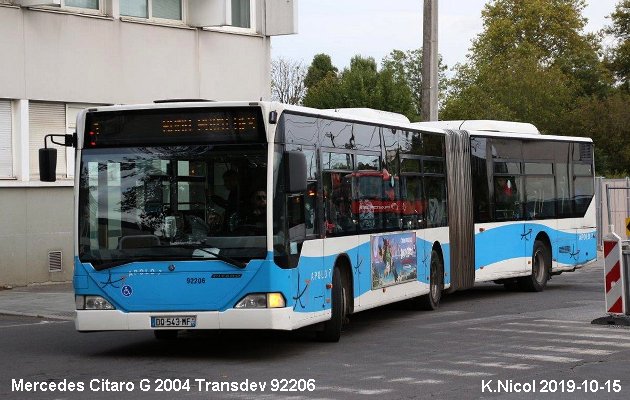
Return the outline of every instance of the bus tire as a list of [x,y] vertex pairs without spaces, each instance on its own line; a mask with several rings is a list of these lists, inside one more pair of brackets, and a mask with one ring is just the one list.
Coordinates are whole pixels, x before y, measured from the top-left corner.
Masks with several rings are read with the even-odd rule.
[[536,240],[534,244],[532,258],[532,272],[530,276],[519,278],[519,284],[522,290],[532,292],[538,292],[543,291],[549,278],[549,274],[551,263],[551,258],[549,249],[543,241]]
[[429,311],[438,309],[444,287],[444,269],[442,259],[436,250],[432,250],[430,266],[430,290],[428,294],[420,296],[414,299],[414,308],[421,310],[425,310]]
[[323,323],[323,329],[316,333],[318,340],[322,342],[338,342],[340,338],[344,319],[345,321],[346,300],[345,296],[347,292],[343,286],[343,282],[341,276],[341,272],[338,266],[335,266],[333,270],[331,296],[331,319]]
[[154,335],[157,340],[162,341],[171,341],[176,340],[178,335],[178,331],[176,330],[154,330]]

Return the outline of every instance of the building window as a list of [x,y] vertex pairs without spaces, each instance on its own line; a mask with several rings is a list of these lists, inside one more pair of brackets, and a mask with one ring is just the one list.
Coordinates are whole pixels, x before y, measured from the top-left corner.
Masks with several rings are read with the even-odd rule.
[[155,18],[159,18],[177,20],[182,20],[182,9],[181,0],[152,0],[153,7],[153,11],[152,16]]
[[[39,149],[44,147],[44,139],[46,135],[51,134],[63,135],[67,133],[66,122],[66,105],[63,103],[39,102],[32,101],[29,105],[29,123],[30,127],[29,138],[29,145],[30,149],[29,154],[30,173],[31,177],[37,180],[39,179]],[[48,141],[48,148],[57,148],[57,159],[56,174],[58,178],[64,179],[68,177],[67,170],[67,166],[66,147],[53,144]]]
[[120,14],[126,16],[139,17],[144,18],[148,18],[148,0],[120,0]]
[[99,10],[99,0],[64,0],[64,7],[80,8],[96,10]]
[[251,28],[251,0],[231,0],[231,4],[232,26],[236,27],[247,28]]
[[13,178],[13,168],[12,145],[12,112],[11,101],[7,100],[0,100],[0,179],[5,178]]
[[120,0],[120,15],[125,16],[152,19],[182,20],[182,0]]
[[[105,0],[61,0],[55,4],[51,1],[47,2],[43,1],[35,3],[42,3],[40,4],[34,4],[28,7],[33,7],[37,9],[46,10],[60,10],[71,13],[98,15],[104,14],[103,9]],[[3,2],[0,0],[0,4]]]

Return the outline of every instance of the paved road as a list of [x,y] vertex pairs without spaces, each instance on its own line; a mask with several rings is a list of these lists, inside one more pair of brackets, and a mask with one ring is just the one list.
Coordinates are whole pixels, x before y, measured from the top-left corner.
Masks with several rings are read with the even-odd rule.
[[[630,329],[591,325],[589,321],[603,315],[602,266],[596,265],[578,272],[555,277],[544,293],[507,292],[500,286],[491,284],[445,297],[438,312],[412,312],[393,306],[356,314],[338,345],[312,342],[310,333],[236,332],[186,335],[174,343],[156,342],[150,332],[76,333],[71,322],[8,316],[0,317],[0,398],[15,399],[115,398],[268,399],[410,399],[414,398],[461,399],[530,399],[547,398],[586,399],[628,399],[630,391]],[[12,379],[22,379],[26,382],[73,382],[85,385],[85,392],[12,392]],[[274,393],[270,391],[274,379],[315,379],[314,392]],[[212,392],[212,382],[246,382],[266,382],[265,392]],[[555,380],[558,385],[557,393],[497,393],[499,380],[506,387],[535,382],[537,392],[546,388],[543,380]],[[118,393],[89,390],[91,379],[132,382],[134,391]],[[190,390],[177,393],[155,393],[155,379],[189,379]],[[585,392],[584,388],[562,395],[560,389],[571,390],[571,380],[581,387],[584,380],[597,393]],[[148,379],[153,388],[145,393],[140,388],[140,379]],[[621,393],[614,393],[614,382],[620,379]],[[201,392],[195,379],[203,380]],[[553,383],[545,389],[555,390]]]

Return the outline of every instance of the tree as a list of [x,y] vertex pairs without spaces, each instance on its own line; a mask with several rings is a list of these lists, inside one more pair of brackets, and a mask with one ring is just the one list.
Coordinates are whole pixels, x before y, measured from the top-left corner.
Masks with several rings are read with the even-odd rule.
[[[441,114],[444,119],[493,119],[532,122],[543,132],[557,132],[559,127],[559,117],[569,110],[569,106],[573,100],[575,92],[571,83],[558,67],[541,69],[536,57],[524,57],[519,59],[502,60],[497,58],[489,67],[474,71],[469,71],[460,66],[458,77],[461,81],[453,81],[453,87],[463,87],[460,93],[449,98],[447,105]],[[467,84],[466,79],[472,79],[474,84]]]
[[[390,54],[383,58],[382,63],[384,69],[391,69],[394,73],[397,79],[401,79],[405,81],[410,89],[414,100],[415,113],[420,116],[422,112],[422,49],[416,49],[404,52],[400,50],[393,50]],[[445,99],[448,81],[446,75],[447,66],[443,64],[441,55],[438,62],[439,85],[439,97],[440,103]]]
[[474,41],[465,64],[456,66],[456,76],[451,83],[451,89],[442,113],[443,118],[461,119],[502,118],[535,123],[543,132],[564,133],[559,124],[561,116],[573,109],[579,97],[604,96],[609,88],[609,76],[597,57],[599,48],[594,36],[582,34],[585,23],[582,13],[585,6],[584,0],[494,0],[487,4],[482,12],[484,30]]
[[570,132],[591,137],[595,143],[596,170],[598,174],[607,176],[625,174],[630,173],[630,123],[630,94],[624,91],[618,91],[604,98],[593,97],[581,99],[574,110],[566,116],[568,120],[566,126],[570,127]]
[[335,74],[331,73],[327,75],[316,84],[308,89],[303,101],[304,106],[325,109],[341,108],[343,103],[339,77]]
[[622,0],[617,5],[614,12],[611,15],[612,25],[605,28],[604,33],[614,36],[615,43],[609,50],[607,58],[607,63],[609,67],[614,74],[619,86],[625,90],[630,92],[630,0]]
[[336,75],[338,71],[337,68],[332,65],[331,57],[326,54],[322,53],[315,55],[313,60],[309,67],[305,79],[305,86],[309,88],[313,87],[320,82],[330,75]]
[[375,99],[378,94],[379,76],[376,63],[373,58],[363,58],[360,56],[354,56],[350,63],[350,67],[341,72],[340,87],[342,94],[343,107],[370,107],[374,108]]
[[301,104],[303,98],[306,92],[304,81],[306,69],[302,63],[282,58],[277,58],[272,60],[271,69],[271,90],[272,100],[295,105]]
[[400,113],[411,119],[417,119],[414,106],[414,101],[411,91],[403,77],[390,68],[384,68],[379,71],[375,59],[356,56],[351,59],[350,67],[337,74],[330,71],[316,83],[308,87],[307,93],[304,99],[304,105],[317,108],[348,108],[365,107]]

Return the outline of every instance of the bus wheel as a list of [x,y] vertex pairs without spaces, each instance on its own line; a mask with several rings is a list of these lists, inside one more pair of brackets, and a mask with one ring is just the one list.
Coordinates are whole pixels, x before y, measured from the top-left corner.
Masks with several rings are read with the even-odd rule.
[[164,341],[170,341],[175,340],[177,339],[178,331],[176,330],[154,330],[154,335],[157,340]]
[[519,283],[522,290],[533,292],[538,292],[543,291],[549,278],[549,272],[551,264],[551,259],[549,251],[545,243],[537,239],[534,244],[532,259],[532,272],[530,276],[519,278]]
[[430,290],[428,294],[416,298],[412,300],[414,303],[414,308],[421,310],[433,310],[438,309],[444,287],[444,269],[442,261],[437,251],[433,250],[431,255],[430,272]]
[[335,266],[334,268],[332,280],[331,307],[331,320],[324,322],[322,330],[316,333],[318,340],[324,342],[338,342],[340,338],[343,324],[345,319],[346,301],[346,296],[348,291],[344,288],[339,267]]

